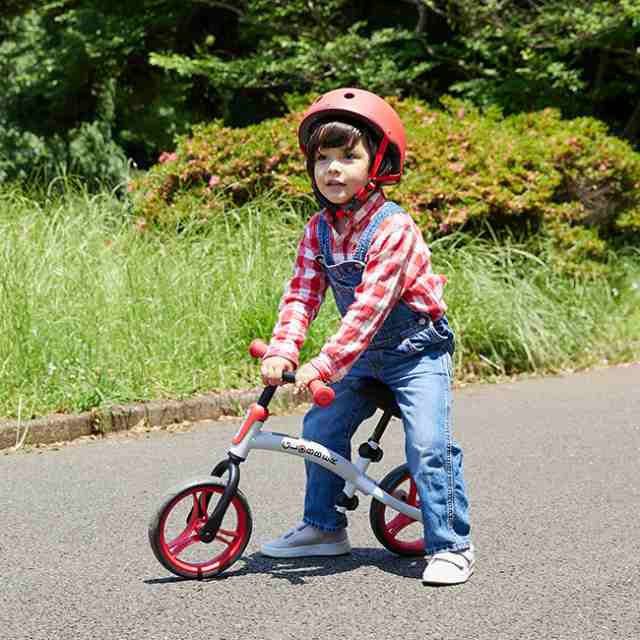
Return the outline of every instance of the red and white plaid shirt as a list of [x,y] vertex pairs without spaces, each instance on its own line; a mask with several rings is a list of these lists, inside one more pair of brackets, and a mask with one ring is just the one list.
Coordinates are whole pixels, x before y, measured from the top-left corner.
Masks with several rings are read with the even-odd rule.
[[[384,220],[372,238],[361,283],[356,289],[354,301],[343,318],[338,332],[327,340],[320,354],[310,361],[326,382],[335,382],[343,378],[364,350],[395,305],[401,299],[416,312],[430,315],[434,321],[441,317],[447,309],[443,299],[443,288],[447,278],[432,272],[430,252],[415,222],[407,215],[393,215]],[[318,235],[318,223],[321,216],[325,217],[332,231],[331,248],[336,263],[353,258],[359,241],[372,218],[385,201],[383,193],[376,193],[361,207],[348,218],[344,232],[339,234],[333,226],[331,215],[325,209],[315,214],[306,225],[295,262],[293,275],[281,299],[278,318],[266,356],[282,356],[298,366],[300,351],[310,324],[316,316],[323,301],[329,282],[316,258],[321,252]]]

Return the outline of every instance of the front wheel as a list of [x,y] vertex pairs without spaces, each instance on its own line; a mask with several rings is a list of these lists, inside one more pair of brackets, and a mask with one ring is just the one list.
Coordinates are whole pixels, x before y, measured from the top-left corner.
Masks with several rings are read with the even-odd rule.
[[[375,535],[382,545],[395,554],[402,556],[412,557],[425,555],[424,534],[423,526],[421,522],[391,508],[379,501],[374,499],[371,503],[370,510],[370,524]],[[406,463],[391,471],[379,484],[380,488],[396,498],[416,508],[420,508],[420,503],[417,488]]]
[[215,538],[210,544],[200,540],[200,533],[223,493],[226,485],[221,480],[207,478],[189,482],[168,494],[150,521],[148,533],[151,546],[156,557],[163,566],[176,575],[187,578],[204,579],[217,575],[234,563],[243,554],[252,533],[252,514],[246,498],[239,489],[231,501]]

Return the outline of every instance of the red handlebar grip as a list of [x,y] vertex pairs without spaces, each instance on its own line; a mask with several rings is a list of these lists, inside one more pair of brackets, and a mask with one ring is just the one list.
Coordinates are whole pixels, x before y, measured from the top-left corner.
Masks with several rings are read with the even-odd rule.
[[335,394],[334,390],[319,380],[314,380],[309,384],[309,388],[313,396],[314,403],[320,406],[325,407],[331,404],[335,398]]
[[262,358],[268,349],[268,345],[263,341],[259,339],[254,339],[251,343],[249,349],[249,354],[254,358]]
[[[314,403],[323,407],[330,405],[333,401],[335,397],[335,392],[320,380],[314,380],[309,384],[309,388],[313,396]],[[259,339],[254,339],[249,346],[249,353],[254,358],[262,358],[268,349],[268,345],[263,341]]]

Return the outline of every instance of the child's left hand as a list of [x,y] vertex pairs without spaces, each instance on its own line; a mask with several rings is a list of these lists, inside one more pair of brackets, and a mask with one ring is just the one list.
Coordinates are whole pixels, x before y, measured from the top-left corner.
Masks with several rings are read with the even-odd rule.
[[312,381],[320,378],[320,374],[316,368],[308,362],[295,371],[296,382],[294,390],[294,394],[298,395],[307,390],[308,384]]

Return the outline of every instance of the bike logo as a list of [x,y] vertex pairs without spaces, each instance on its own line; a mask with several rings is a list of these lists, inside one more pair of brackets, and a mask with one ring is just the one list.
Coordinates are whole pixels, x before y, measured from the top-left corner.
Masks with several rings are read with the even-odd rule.
[[337,459],[324,451],[317,449],[305,444],[301,441],[283,439],[281,445],[282,449],[295,449],[299,454],[321,459],[334,465],[337,465]]

